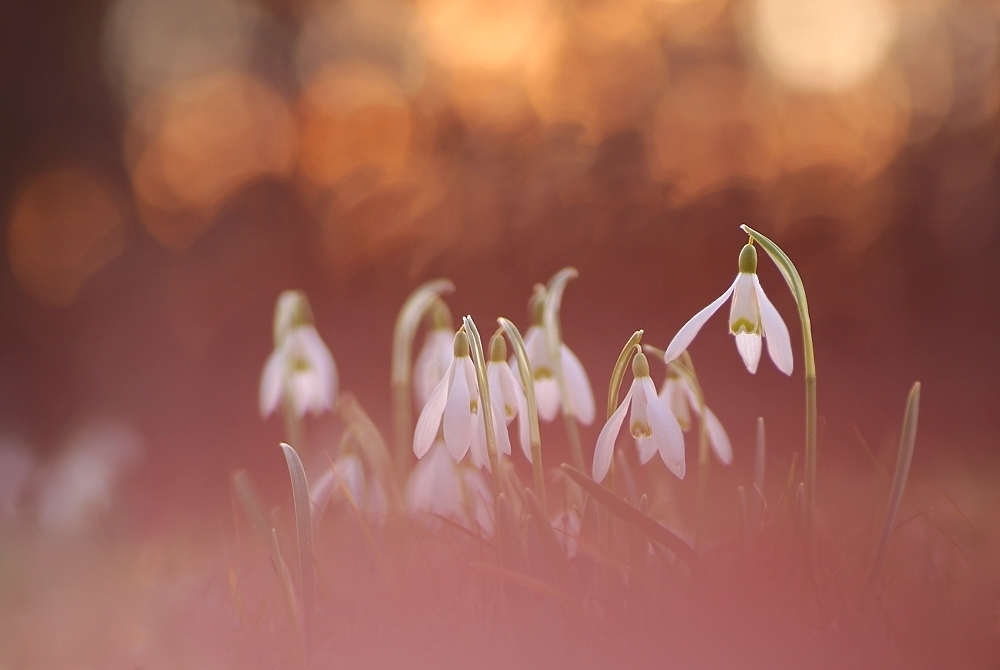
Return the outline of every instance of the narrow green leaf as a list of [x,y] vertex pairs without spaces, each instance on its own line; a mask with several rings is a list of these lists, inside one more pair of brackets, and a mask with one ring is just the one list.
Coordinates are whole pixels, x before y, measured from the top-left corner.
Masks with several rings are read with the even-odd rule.
[[302,463],[295,449],[286,443],[281,443],[290,476],[296,524],[296,533],[302,595],[303,629],[307,652],[310,650],[313,642],[315,609],[315,589],[313,565],[313,541],[311,515],[311,507],[306,476]]
[[880,576],[898,511],[904,492],[914,450],[919,410],[919,403],[921,384],[917,381],[911,389],[907,403],[895,474],[881,534],[869,577],[869,587],[874,586]]
[[671,551],[688,566],[692,573],[702,577],[706,577],[706,571],[700,559],[691,547],[678,536],[658,522],[642,513],[595,482],[590,478],[567,464],[562,464],[562,470],[592,497],[611,512],[644,534],[647,538]]

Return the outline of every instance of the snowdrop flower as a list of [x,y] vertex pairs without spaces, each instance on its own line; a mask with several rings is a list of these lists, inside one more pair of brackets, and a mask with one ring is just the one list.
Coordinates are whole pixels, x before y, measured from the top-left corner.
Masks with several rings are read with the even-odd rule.
[[[535,322],[528,330],[524,337],[525,348],[534,376],[536,402],[539,418],[550,423],[555,417],[562,403],[558,381],[555,376],[548,348],[546,335],[542,321],[542,300],[535,307]],[[588,425],[593,422],[595,410],[594,398],[589,379],[580,361],[563,342],[560,351],[560,361],[571,403],[578,419]],[[514,375],[518,375],[516,358],[511,357],[509,364]]]
[[[691,387],[687,379],[670,370],[659,394],[660,398],[676,417],[683,431],[687,431],[691,425],[691,411],[700,417],[700,405],[697,395]],[[714,413],[706,405],[704,420],[709,443],[717,457],[723,463],[729,466],[732,462],[733,456],[730,440],[724,428]]]
[[451,316],[447,307],[442,301],[437,300],[431,314],[431,328],[427,331],[422,348],[415,361],[413,383],[417,401],[421,408],[425,405],[432,392],[444,377],[445,373],[453,358],[453,343],[454,333]]
[[720,297],[699,312],[686,323],[675,336],[667,348],[665,358],[667,363],[675,359],[688,347],[702,327],[727,299],[732,296],[729,324],[730,332],[735,335],[737,348],[749,372],[755,373],[760,359],[762,338],[766,338],[770,357],[778,369],[789,376],[793,371],[793,361],[789,332],[777,310],[763,292],[756,274],[757,252],[753,244],[746,244],[739,255],[739,272],[735,281]]
[[456,463],[460,462],[469,450],[478,423],[482,423],[480,416],[478,385],[475,368],[470,356],[470,347],[468,338],[464,331],[460,331],[453,337],[453,358],[440,382],[431,393],[418,419],[414,434],[413,449],[418,459],[425,456],[436,438],[439,427],[443,427],[444,440],[448,451]]
[[551,522],[552,527],[555,532],[556,537],[566,554],[567,558],[573,558],[577,552],[577,544],[581,527],[581,518],[574,508],[573,510],[561,511]]
[[439,439],[430,448],[426,456],[415,465],[406,484],[405,493],[407,508],[412,516],[428,516],[439,515],[453,520],[473,530],[480,529],[488,536],[493,532],[492,509],[492,494],[489,483],[480,471],[462,467],[455,463],[443,442]]
[[[511,448],[507,427],[517,416],[521,448],[531,463],[527,402],[520,382],[507,364],[506,342],[502,336],[497,335],[492,338],[490,347],[491,353],[486,369],[499,452],[510,455]],[[474,464],[481,468],[484,464],[489,470],[490,465],[486,448],[485,419],[480,417],[471,451]]]
[[303,293],[296,291],[284,291],[278,299],[275,316],[275,349],[268,358],[262,374],[259,393],[259,405],[262,416],[267,417],[275,411],[282,399],[290,404],[297,417],[301,418],[307,412],[318,414],[331,407],[338,391],[338,375],[334,359],[313,325],[311,309]]
[[631,404],[630,430],[637,443],[641,460],[646,464],[657,451],[669,469],[681,479],[685,474],[684,437],[678,422],[668,407],[657,394],[649,374],[648,362],[644,354],[637,352],[632,362],[634,380],[622,402],[607,421],[598,438],[593,463],[593,474],[595,481],[600,482],[606,476],[612,459],[615,441],[624,419],[625,413]]

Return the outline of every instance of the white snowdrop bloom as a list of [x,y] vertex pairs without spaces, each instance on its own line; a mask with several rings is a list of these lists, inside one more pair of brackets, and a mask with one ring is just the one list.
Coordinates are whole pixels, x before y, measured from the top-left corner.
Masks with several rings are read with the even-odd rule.
[[763,292],[756,274],[757,256],[755,247],[751,244],[746,244],[741,252],[739,259],[739,272],[735,281],[721,296],[695,315],[683,326],[670,343],[665,352],[665,359],[667,363],[677,358],[690,344],[701,328],[726,300],[732,296],[729,324],[731,333],[735,336],[737,348],[749,372],[755,373],[760,359],[763,337],[767,340],[769,355],[778,369],[787,375],[792,374],[793,360],[788,329],[776,309]]
[[439,427],[443,427],[444,440],[449,453],[457,464],[469,450],[480,419],[479,394],[475,368],[470,357],[469,342],[465,331],[460,331],[454,336],[453,347],[454,356],[444,376],[432,392],[422,410],[415,428],[413,446],[417,458],[423,458],[435,440]]
[[[660,391],[659,396],[676,417],[683,431],[687,431],[691,425],[691,411],[700,417],[700,408],[697,396],[685,378],[670,371]],[[704,420],[709,443],[717,457],[722,463],[728,465],[732,463],[733,455],[731,443],[725,430],[714,413],[706,405]]]
[[449,328],[431,330],[426,333],[423,345],[415,361],[413,376],[413,385],[418,405],[422,408],[426,403],[433,391],[444,377],[453,357],[453,345],[454,331]]
[[315,510],[323,512],[330,502],[340,499],[343,495],[341,480],[359,507],[363,508],[367,495],[364,467],[360,459],[355,454],[346,454],[338,457],[332,467],[327,467],[320,476],[309,484],[309,497]]
[[459,521],[464,520],[464,508],[462,502],[461,483],[457,465],[448,453],[443,441],[438,440],[429,449],[428,453],[413,468],[406,484],[405,494],[407,507],[411,514],[436,514]]
[[[529,436],[527,402],[521,385],[506,362],[507,354],[505,341],[502,336],[494,336],[491,342],[491,354],[486,366],[498,451],[509,456],[511,452],[511,445],[507,427],[517,416],[521,447],[530,463],[531,455]],[[470,450],[473,462],[478,467],[490,467],[486,443],[485,426],[485,419],[481,417],[477,424],[477,430],[473,437],[473,442]]]
[[636,440],[642,462],[647,463],[657,451],[669,469],[681,479],[685,474],[684,438],[680,425],[668,407],[658,395],[649,375],[648,363],[644,354],[638,352],[632,362],[634,380],[622,402],[603,427],[596,444],[593,466],[593,475],[596,482],[603,480],[609,469],[617,436],[625,417],[625,413],[631,405],[630,430]]
[[65,450],[41,473],[37,505],[38,522],[43,531],[68,536],[81,534],[93,528],[94,524],[112,510],[120,483],[125,473],[138,464],[142,454],[142,438],[129,426],[114,421],[102,420],[88,424],[73,436]]
[[[531,325],[524,337],[525,349],[533,372],[537,408],[539,417],[548,422],[554,420],[562,404],[560,391],[549,353],[544,327],[540,325]],[[588,425],[593,422],[595,410],[594,398],[589,379],[580,361],[563,342],[560,351],[560,362],[572,406],[577,419]],[[518,375],[516,359],[511,358],[509,364],[514,374]]]
[[308,412],[316,414],[331,408],[338,391],[338,373],[333,357],[313,325],[311,319],[311,311],[304,295],[296,291],[286,291],[279,297],[275,317],[275,349],[268,358],[262,374],[259,392],[259,406],[262,416],[266,417],[273,413],[283,400],[289,402],[295,413],[300,418]]

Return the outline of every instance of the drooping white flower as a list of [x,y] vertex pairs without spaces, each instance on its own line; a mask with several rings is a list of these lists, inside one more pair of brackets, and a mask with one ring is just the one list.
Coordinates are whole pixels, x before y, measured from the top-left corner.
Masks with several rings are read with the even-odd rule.
[[625,417],[625,413],[631,405],[630,430],[636,440],[641,460],[645,464],[657,451],[666,465],[679,479],[685,476],[684,438],[680,425],[669,408],[657,394],[649,374],[648,363],[644,354],[638,352],[633,359],[633,382],[622,402],[607,421],[598,438],[594,456],[593,473],[595,481],[600,482],[607,474],[613,455],[615,441]]
[[262,416],[266,417],[273,413],[282,401],[288,402],[299,419],[308,412],[316,414],[331,408],[338,391],[338,373],[333,357],[313,325],[311,319],[311,311],[304,295],[296,291],[286,291],[279,297],[275,317],[275,348],[267,360],[262,374],[259,392],[259,406]]
[[757,258],[756,249],[750,244],[746,244],[741,252],[739,262],[739,272],[735,281],[721,296],[691,318],[677,333],[666,349],[665,358],[667,363],[677,358],[688,347],[702,327],[727,299],[732,296],[729,324],[731,333],[735,335],[737,348],[749,372],[755,373],[760,359],[763,337],[767,340],[769,354],[778,369],[787,375],[792,374],[793,360],[788,329],[776,309],[763,292],[756,274]]
[[577,544],[581,528],[581,520],[580,516],[575,509],[570,509],[559,512],[552,520],[551,524],[557,539],[562,547],[567,557],[571,559],[576,555],[577,549]]
[[493,531],[492,506],[492,491],[489,483],[480,470],[460,466],[451,458],[444,443],[438,439],[430,448],[426,456],[415,465],[406,484],[405,493],[407,508],[411,515],[429,517],[433,526],[438,522],[433,515],[439,515],[453,520],[472,530],[481,530],[485,536],[491,536]]
[[456,463],[460,462],[469,449],[480,418],[479,394],[475,368],[470,357],[469,342],[466,334],[461,330],[455,335],[453,343],[454,356],[439,384],[434,388],[422,410],[415,427],[413,444],[414,452],[418,459],[423,458],[435,440],[439,427],[443,427],[444,440],[449,453]]
[[[561,394],[550,356],[544,327],[538,324],[530,326],[524,338],[525,349],[534,375],[536,401],[539,418],[548,422],[554,420],[562,404]],[[577,419],[588,425],[593,422],[595,410],[594,398],[589,379],[580,361],[563,342],[560,349],[560,362],[571,404]],[[516,359],[511,358],[509,364],[514,374],[518,375]]]
[[[670,371],[659,393],[659,397],[672,412],[677,419],[683,431],[687,431],[691,425],[691,412],[700,417],[700,405],[697,395],[685,378]],[[714,413],[706,405],[704,420],[709,443],[717,457],[721,462],[727,465],[732,463],[733,455],[731,443],[723,426]]]
[[[519,378],[506,363],[507,354],[505,341],[502,336],[494,336],[491,341],[490,360],[486,363],[486,368],[499,451],[510,456],[511,448],[507,427],[516,416],[518,420],[518,432],[522,450],[531,463],[527,402]],[[489,468],[489,464],[485,441],[485,419],[479,422],[472,450],[473,462],[480,467],[484,464]]]

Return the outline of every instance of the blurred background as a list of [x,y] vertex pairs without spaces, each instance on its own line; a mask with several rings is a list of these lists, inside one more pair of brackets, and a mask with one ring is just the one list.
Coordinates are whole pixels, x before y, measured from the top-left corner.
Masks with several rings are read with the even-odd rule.
[[[196,502],[227,500],[226,476],[246,466],[278,492],[284,484],[280,420],[261,421],[255,403],[260,371],[270,350],[273,303],[283,288],[304,288],[340,369],[342,389],[354,392],[380,425],[389,427],[389,346],[397,308],[416,284],[441,275],[455,281],[454,314],[471,313],[485,332],[500,314],[525,327],[531,286],[568,264],[580,269],[563,302],[564,336],[590,373],[600,408],[615,357],[632,330],[645,328],[647,342],[663,348],[683,322],[732,283],[746,223],[777,240],[797,263],[808,290],[818,359],[820,412],[825,418],[821,459],[867,469],[859,434],[876,450],[893,445],[910,383],[925,384],[914,473],[928,475],[941,459],[972,470],[994,465],[998,444],[1000,293],[1000,2],[981,0],[225,0],[5,0],[0,12],[0,435],[47,463],[85,426],[108,420],[143,447],[142,487],[170,495],[137,495],[140,513],[153,524]],[[747,375],[719,315],[691,347],[707,396],[735,442],[738,471],[748,470],[754,418],[766,416],[775,458],[786,460],[802,443],[801,338],[792,300],[773,264],[761,257],[760,280],[790,326],[797,373],[787,380],[766,360],[755,377]],[[559,424],[547,431],[555,454],[562,448]],[[583,431],[590,449],[600,426]]]

